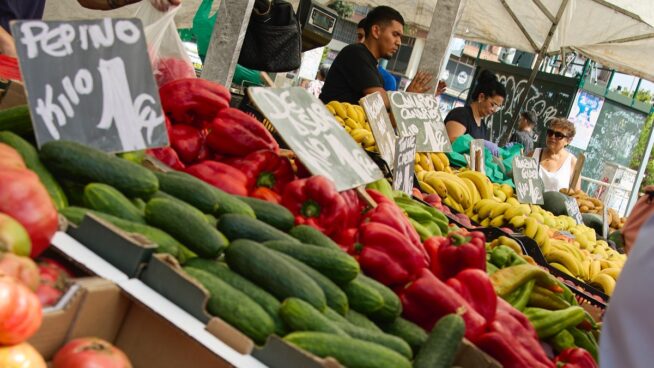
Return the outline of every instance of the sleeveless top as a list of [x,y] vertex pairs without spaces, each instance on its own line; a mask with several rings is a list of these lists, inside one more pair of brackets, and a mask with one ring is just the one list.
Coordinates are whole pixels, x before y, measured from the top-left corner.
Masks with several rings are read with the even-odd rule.
[[481,122],[481,125],[477,125],[471,108],[468,104],[467,106],[458,107],[451,110],[446,116],[444,122],[446,125],[448,121],[456,121],[462,124],[466,129],[465,134],[469,134],[475,139],[483,139],[488,140],[489,138],[488,130],[484,121]]
[[540,166],[540,161],[543,150],[540,148],[535,148],[533,156],[537,160],[539,167],[539,175],[543,182],[544,186],[544,191],[558,191],[563,188],[568,188],[573,171],[572,166],[572,159],[573,155],[569,152],[562,166],[556,172],[550,172]]

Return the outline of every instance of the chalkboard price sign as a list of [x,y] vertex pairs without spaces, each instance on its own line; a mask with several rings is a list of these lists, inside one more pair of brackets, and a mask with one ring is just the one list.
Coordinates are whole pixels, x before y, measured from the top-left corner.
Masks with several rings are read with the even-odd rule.
[[386,110],[382,96],[378,91],[359,100],[366,114],[374,136],[376,145],[382,157],[390,167],[393,167],[395,156],[395,150],[396,138],[390,118]]
[[414,168],[416,148],[416,136],[414,135],[401,137],[397,140],[397,144],[395,151],[397,154],[395,158],[393,174],[393,190],[400,190],[410,195],[412,193],[414,173]]
[[157,87],[154,80],[141,21],[137,19],[116,19],[106,18],[99,20],[67,21],[17,21],[12,23],[11,27],[27,92],[37,142],[39,146],[54,140],[73,140],[109,152],[129,151],[168,145],[168,139]]
[[582,224],[583,222],[583,218],[580,211],[579,207],[576,201],[573,197],[566,196],[565,200],[565,204],[568,215],[569,216],[573,218],[577,223],[578,224]]
[[539,168],[536,159],[530,157],[520,156],[515,156],[512,163],[513,171],[513,177],[516,188],[516,192],[519,202],[523,203],[538,204],[544,204],[543,191],[544,193],[544,185],[539,175]]
[[398,127],[399,136],[416,135],[416,142],[417,152],[451,152],[452,148],[444,124],[440,115],[438,103],[434,96],[428,94],[424,94],[401,92],[388,92],[391,108]]
[[376,164],[336,121],[322,102],[302,88],[297,87],[285,88],[272,88],[254,87],[248,89],[250,98],[273,125],[276,130],[312,174],[325,176],[335,182],[337,190],[342,191],[372,182],[384,176]]

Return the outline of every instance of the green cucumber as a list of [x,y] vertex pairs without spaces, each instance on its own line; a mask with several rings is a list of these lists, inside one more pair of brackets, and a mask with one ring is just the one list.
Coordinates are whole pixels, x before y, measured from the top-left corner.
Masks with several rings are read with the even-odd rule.
[[21,136],[25,136],[33,132],[33,128],[28,105],[26,103],[25,105],[21,105],[2,110],[0,110],[0,131],[9,131]]
[[365,341],[367,341],[384,346],[397,352],[410,360],[413,354],[410,346],[405,341],[398,337],[382,332],[371,331],[371,330],[353,325],[347,321],[346,323],[340,322],[334,322],[334,324],[351,337]]
[[[45,187],[55,206],[59,210],[68,206],[68,200],[63,190],[54,177],[43,164],[39,158],[36,148],[30,143],[18,135],[9,131],[0,131],[0,142],[7,144],[16,150],[24,160],[26,167],[37,174],[41,182]],[[0,116],[3,114],[0,111]]]
[[274,325],[273,321],[263,308],[244,293],[233,287],[227,283],[207,272],[199,269],[184,267],[184,271],[203,285],[209,292],[209,300],[207,304],[207,311],[213,315],[217,316],[224,320],[242,332],[253,340],[258,344],[264,344],[267,338],[274,333]]
[[279,313],[281,303],[272,295],[242,276],[229,269],[227,265],[218,261],[199,258],[193,258],[184,263],[184,267],[196,268],[212,274],[236,289],[247,295],[264,309],[270,316],[275,324],[275,332],[282,337],[285,333],[284,324]]
[[313,268],[283,253],[278,252],[278,255],[282,256],[285,260],[313,279],[324,292],[326,299],[327,305],[334,310],[344,315],[348,312],[349,306],[347,296],[334,282]]
[[348,297],[351,309],[361,313],[367,316],[383,308],[384,302],[382,295],[374,288],[362,281],[360,277],[358,277],[341,287]]
[[319,357],[332,357],[339,361],[343,366],[350,368],[411,368],[411,363],[405,357],[394,351],[380,345],[352,338],[349,338],[331,334],[316,332],[295,332],[284,337],[284,340]]
[[222,252],[228,243],[227,239],[217,230],[211,226],[203,215],[190,210],[184,205],[170,199],[158,198],[154,198],[147,203],[145,213],[145,217],[148,224],[155,226],[169,233],[182,242],[201,257],[210,258],[218,257]]
[[351,309],[350,309],[345,316],[346,320],[352,324],[359,327],[365,328],[369,330],[379,332],[383,331],[373,322],[364,315]]
[[414,323],[400,317],[389,323],[380,324],[380,326],[384,332],[399,337],[408,343],[411,347],[414,354],[417,354],[420,349],[427,339],[428,335],[424,329]]
[[323,332],[346,337],[349,336],[331,320],[323,315],[320,311],[316,310],[312,305],[298,298],[287,298],[282,304],[280,308],[280,314],[285,323],[293,331],[310,331]]
[[206,220],[212,227],[216,228],[218,223],[218,219],[214,216],[210,214],[204,214],[204,216]]
[[84,189],[83,200],[88,207],[94,210],[112,215],[122,219],[145,224],[145,221],[142,216],[140,211],[135,207],[131,201],[120,192],[109,185],[100,183],[89,183]]
[[245,215],[254,218],[255,214],[251,207],[236,197],[221,190],[191,175],[182,172],[173,171],[165,173],[155,173],[160,182],[161,190],[196,207],[203,212],[219,216],[228,213]]
[[160,190],[153,194],[150,199],[158,198],[162,198],[167,199],[185,207],[187,211],[191,211],[195,213],[199,217],[204,217],[206,220],[206,215],[201,211],[199,209],[188,203],[171,195]]
[[450,368],[454,362],[465,333],[465,324],[463,318],[457,314],[450,314],[443,317],[436,323],[429,336],[417,355],[413,363],[413,368]]
[[360,272],[360,268],[358,262],[352,257],[343,251],[316,247],[296,242],[280,241],[268,241],[263,244],[269,248],[286,254],[308,265],[321,273],[339,285],[343,285],[353,280]]
[[167,233],[157,228],[143,224],[129,221],[107,214],[80,207],[70,206],[61,210],[60,213],[65,216],[68,221],[78,226],[86,214],[92,214],[126,232],[139,234],[145,237],[158,247],[154,252],[161,253],[167,253],[172,255],[177,258],[181,258],[180,253],[183,245]]
[[241,239],[231,243],[225,252],[225,258],[230,268],[280,299],[285,299],[289,297],[297,297],[308,302],[320,311],[324,310],[326,306],[325,296],[321,288],[308,276],[285,260],[280,255],[260,244],[249,240]]
[[298,241],[285,233],[259,220],[248,216],[236,214],[229,214],[220,216],[217,227],[230,241],[241,239],[246,239],[258,242],[263,242],[273,240],[282,240],[296,242]]
[[71,180],[62,179],[61,177],[56,177],[57,182],[59,183],[64,193],[67,198],[69,206],[85,206],[83,198],[83,193],[85,185]]
[[140,211],[141,215],[145,216],[144,215],[145,207],[146,207],[146,203],[143,199],[139,198],[132,198],[131,201],[134,206]]
[[385,322],[391,322],[400,316],[402,312],[402,305],[400,299],[391,289],[375,280],[362,274],[359,277],[360,281],[378,291],[384,300],[384,305],[380,310],[373,312],[369,315],[373,320]]
[[331,320],[338,323],[350,323],[345,317],[330,307],[327,307],[324,312],[325,317],[326,317]]
[[301,242],[307,244],[338,250],[342,250],[337,243],[317,229],[311,226],[307,225],[297,225],[290,230],[289,234]]
[[282,231],[287,232],[292,228],[295,222],[295,216],[286,208],[278,204],[256,198],[241,196],[235,196],[239,199],[251,207],[253,210],[257,219],[266,223]]
[[114,187],[124,194],[129,197],[148,197],[157,191],[159,184],[155,175],[145,168],[136,164],[78,143],[67,141],[51,141],[41,146],[40,157],[44,164],[57,176],[62,176],[68,178],[75,178],[85,183],[92,182],[98,182],[108,184]]

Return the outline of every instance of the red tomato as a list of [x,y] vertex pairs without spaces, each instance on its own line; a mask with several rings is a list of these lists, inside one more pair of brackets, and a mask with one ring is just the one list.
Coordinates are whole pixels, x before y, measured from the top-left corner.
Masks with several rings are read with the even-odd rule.
[[69,342],[55,354],[53,361],[53,368],[94,368],[98,367],[107,368],[131,368],[132,366],[127,357],[123,352],[105,340],[93,337],[87,338],[80,338],[72,340]]
[[0,169],[5,168],[21,169],[25,169],[26,167],[21,155],[14,149],[10,146],[6,144],[0,142]]
[[0,213],[0,252],[9,252],[23,256],[29,256],[31,249],[31,243],[29,235],[25,228],[16,220],[6,214]]
[[28,343],[24,343],[16,345],[3,347],[0,347],[0,367],[6,367],[31,368],[46,368],[46,364],[42,356]]
[[47,307],[55,305],[59,300],[64,292],[50,285],[42,284],[37,287],[36,294],[40,302],[43,307]]
[[0,169],[0,211],[12,217],[23,225],[29,234],[32,244],[31,257],[34,258],[49,246],[50,240],[56,231],[58,226],[57,211],[47,191],[40,181],[37,175],[31,171],[23,169]]
[[32,259],[20,256],[10,253],[0,254],[0,272],[12,277],[28,287],[32,291],[36,290],[39,284],[40,277],[38,268]]
[[42,318],[42,311],[40,303],[36,295],[23,285],[7,275],[0,275],[0,345],[11,345],[18,344],[28,339],[37,331],[41,324]]

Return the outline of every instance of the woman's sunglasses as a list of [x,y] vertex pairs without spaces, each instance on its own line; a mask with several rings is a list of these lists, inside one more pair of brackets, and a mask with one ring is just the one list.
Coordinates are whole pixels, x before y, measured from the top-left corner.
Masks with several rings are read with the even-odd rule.
[[549,136],[553,136],[557,139],[560,139],[567,138],[567,135],[564,134],[560,132],[552,130],[553,129],[547,129],[547,135]]

